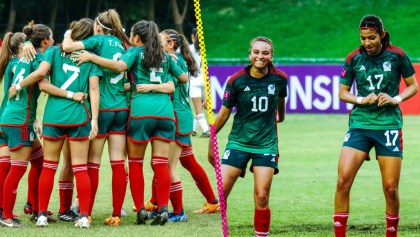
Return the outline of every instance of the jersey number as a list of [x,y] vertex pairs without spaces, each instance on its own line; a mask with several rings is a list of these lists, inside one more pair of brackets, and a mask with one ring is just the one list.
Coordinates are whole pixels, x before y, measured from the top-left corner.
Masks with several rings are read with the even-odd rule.
[[156,74],[157,72],[162,73],[163,73],[163,68],[150,68],[151,71],[150,76],[150,82],[156,82],[160,84],[162,83],[161,76],[157,76]]
[[[386,137],[386,141],[387,141],[385,145],[386,146],[395,146],[396,141],[399,135],[399,131],[397,130],[387,130],[384,134]],[[393,136],[392,141],[391,143],[391,136]]]
[[[18,84],[24,79],[23,74],[24,74],[26,70],[23,67],[20,72],[17,75],[15,80],[13,84]],[[19,100],[20,98],[20,91],[18,91],[15,97],[15,100]]]
[[254,103],[253,104],[251,111],[254,112],[266,112],[268,108],[268,98],[265,96],[259,97],[257,102],[257,97],[255,96],[250,100]]
[[[117,84],[120,80],[124,78],[124,72],[122,72],[115,77],[111,78],[110,83],[113,84]],[[121,53],[117,53],[113,55],[113,59],[114,61],[118,61],[122,56],[122,54]]]
[[80,71],[80,68],[66,64],[63,64],[62,68],[66,74],[68,70],[69,71],[72,71],[73,73],[70,77],[60,88],[64,90],[65,90],[76,80],[79,75]]
[[383,74],[376,74],[378,75],[374,75],[374,78],[379,81],[377,82],[376,87],[375,89],[374,83],[371,76],[369,75],[367,79],[368,80],[370,84],[369,89],[370,90],[380,89],[380,86],[382,82],[383,78]]

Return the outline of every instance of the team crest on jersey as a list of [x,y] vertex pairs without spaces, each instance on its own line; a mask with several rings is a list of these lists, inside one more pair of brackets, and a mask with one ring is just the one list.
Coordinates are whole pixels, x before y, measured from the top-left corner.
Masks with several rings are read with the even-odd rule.
[[230,155],[230,150],[226,150],[224,153],[223,158],[221,158],[227,160]]
[[222,97],[226,100],[228,100],[230,97],[230,92],[226,89],[224,93],[224,97]]
[[274,95],[275,93],[275,85],[271,84],[268,86],[268,94]]
[[385,61],[383,64],[383,70],[386,71],[391,71],[391,67],[392,67],[391,63],[389,61]]

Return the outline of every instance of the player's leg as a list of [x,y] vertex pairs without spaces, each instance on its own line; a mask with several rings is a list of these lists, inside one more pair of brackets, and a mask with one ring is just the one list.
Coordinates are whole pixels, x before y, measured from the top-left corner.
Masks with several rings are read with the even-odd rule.
[[27,202],[24,208],[24,212],[27,214],[33,214],[33,219],[38,216],[38,186],[39,180],[43,167],[43,160],[44,152],[41,144],[38,138],[35,138],[32,145],[32,152],[30,160],[31,167],[28,174],[28,191]]
[[274,173],[274,169],[271,167],[257,166],[253,166],[254,178],[254,201],[255,205],[254,218],[254,230],[255,236],[268,236],[270,226],[271,218],[271,212],[269,206],[269,199],[270,191],[272,180]]
[[10,158],[9,149],[7,145],[7,141],[3,138],[1,134],[0,135],[0,217],[2,216],[3,212],[3,197],[4,183],[8,173],[10,169],[11,163]]
[[97,190],[99,182],[99,172],[101,160],[102,155],[104,146],[106,139],[105,137],[97,137],[91,141],[90,142],[88,158],[88,169],[87,169],[90,181],[91,186],[90,189],[91,190],[89,207],[88,216],[92,216],[92,211],[95,200]]
[[173,212],[169,214],[168,222],[187,222],[187,217],[184,212],[183,208],[182,197],[183,199],[182,190],[182,184],[179,176],[177,172],[177,166],[182,150],[182,146],[181,146],[175,142],[171,142],[170,145],[169,163],[170,177],[170,195],[169,197],[173,207]]
[[[64,138],[58,139],[50,139],[51,135],[49,138],[44,138],[43,142],[44,146],[44,158],[43,167],[41,175],[39,179],[39,187],[38,191],[39,195],[39,213],[38,218],[36,224],[38,226],[48,226],[48,217],[47,212],[50,199],[52,191],[54,184],[54,179],[56,171],[58,167],[60,156],[61,150],[64,142]],[[47,134],[50,130],[54,130],[54,128],[43,129]]]
[[382,179],[382,184],[385,197],[386,201],[386,220],[387,226],[386,237],[396,237],[398,228],[400,203],[398,190],[402,160],[401,157],[378,156],[378,162],[380,167]]

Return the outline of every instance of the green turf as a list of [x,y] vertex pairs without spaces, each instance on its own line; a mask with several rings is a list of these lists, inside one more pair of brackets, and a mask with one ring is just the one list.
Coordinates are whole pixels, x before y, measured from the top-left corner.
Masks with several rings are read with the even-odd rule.
[[417,0],[368,0],[364,1],[330,0],[266,0],[259,2],[248,0],[231,1],[227,0],[214,0],[212,1],[201,1],[202,15],[207,55],[209,60],[216,58],[248,58],[249,40],[260,35],[268,36],[273,40],[275,47],[275,57],[345,58],[347,54],[359,45],[358,25],[363,16],[370,14],[378,15],[383,19],[385,28],[391,33],[391,43],[404,49],[413,58],[420,58],[420,47],[418,47],[420,17],[418,13],[420,8]]

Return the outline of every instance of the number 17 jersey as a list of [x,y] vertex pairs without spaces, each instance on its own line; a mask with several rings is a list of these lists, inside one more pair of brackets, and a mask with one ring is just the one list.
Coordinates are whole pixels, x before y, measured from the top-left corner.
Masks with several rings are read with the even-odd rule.
[[234,117],[233,125],[226,149],[235,149],[251,153],[268,154],[278,154],[278,144],[276,115],[278,100],[287,96],[287,75],[283,72],[273,67],[269,67],[269,73],[265,76],[261,78],[255,78],[250,75],[250,71],[251,65],[234,74],[228,81],[224,94],[223,105],[230,109],[236,106],[237,111]]

